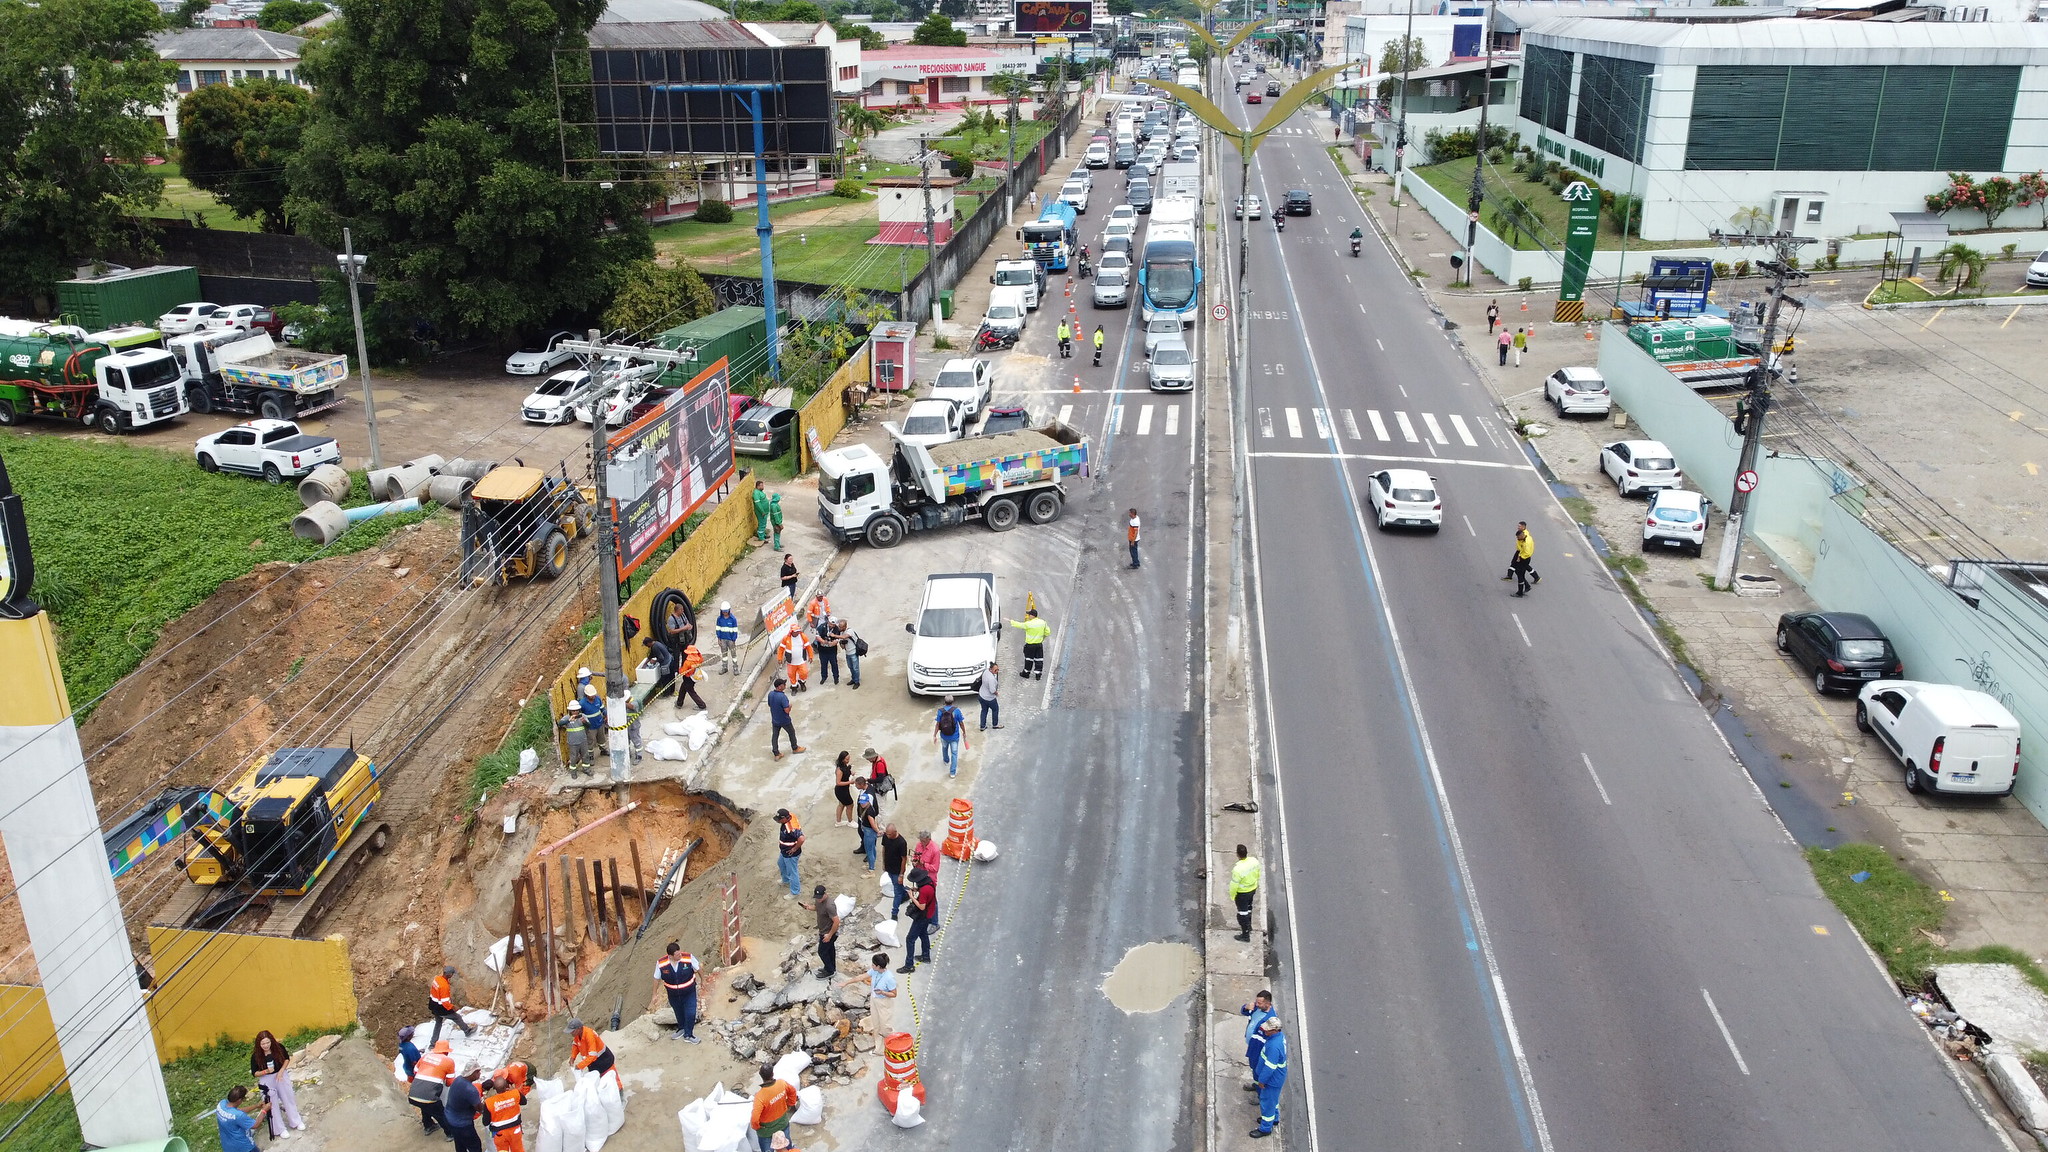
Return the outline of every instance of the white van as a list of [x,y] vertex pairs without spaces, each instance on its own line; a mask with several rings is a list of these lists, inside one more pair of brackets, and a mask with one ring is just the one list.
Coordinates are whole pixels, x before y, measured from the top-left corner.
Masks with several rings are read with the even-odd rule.
[[1856,715],[1857,727],[1873,734],[1902,762],[1907,790],[2006,796],[2013,792],[2018,769],[2021,733],[2018,721],[2004,705],[1986,693],[1951,685],[1912,681],[1896,680],[1870,682],[1859,694]]
[[1024,327],[1027,308],[1025,288],[999,285],[991,290],[989,302],[982,321],[983,326],[998,332],[1021,334]]
[[1017,287],[1025,291],[1025,301],[1028,309],[1035,310],[1039,307],[1046,274],[1044,268],[1032,259],[1015,260],[999,256],[990,282],[995,285]]

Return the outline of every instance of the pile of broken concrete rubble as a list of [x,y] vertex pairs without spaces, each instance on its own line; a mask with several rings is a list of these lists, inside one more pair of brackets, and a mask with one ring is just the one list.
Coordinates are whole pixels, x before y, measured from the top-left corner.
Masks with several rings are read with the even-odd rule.
[[811,1082],[849,1084],[866,1070],[864,1056],[876,1050],[877,1039],[860,1028],[869,1011],[866,971],[877,945],[872,935],[846,919],[838,952],[840,972],[831,981],[820,975],[814,938],[795,937],[774,971],[779,979],[769,980],[744,972],[727,985],[730,994],[747,997],[737,1020],[706,1023],[740,1060],[766,1063],[792,1051],[807,1051],[813,1060],[808,1072]]

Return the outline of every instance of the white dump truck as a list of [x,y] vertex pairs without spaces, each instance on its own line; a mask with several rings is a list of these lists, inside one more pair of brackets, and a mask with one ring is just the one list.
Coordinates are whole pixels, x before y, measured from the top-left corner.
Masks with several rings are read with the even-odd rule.
[[1022,521],[1043,525],[1059,518],[1066,498],[1063,478],[1089,474],[1088,439],[1056,421],[1049,426],[960,439],[928,446],[897,441],[891,457],[862,444],[836,449],[820,454],[820,518],[840,544],[862,541],[879,548],[895,547],[908,532],[952,526],[977,518],[994,531],[1007,531]]
[[348,370],[347,357],[278,346],[267,332],[251,334],[235,330],[206,330],[170,337],[167,346],[181,368],[191,409],[197,412],[225,412],[255,415],[274,421],[308,417],[340,405]]

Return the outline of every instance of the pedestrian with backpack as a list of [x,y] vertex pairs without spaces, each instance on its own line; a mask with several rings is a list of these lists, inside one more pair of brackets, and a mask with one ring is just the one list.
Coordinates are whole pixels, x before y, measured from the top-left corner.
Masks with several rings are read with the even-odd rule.
[[934,739],[940,745],[942,762],[948,766],[948,777],[957,776],[960,754],[966,743],[964,732],[964,713],[955,705],[954,696],[947,695],[935,716]]
[[868,643],[841,618],[835,621],[836,634],[846,663],[850,688],[857,689],[861,686],[860,662],[868,653]]

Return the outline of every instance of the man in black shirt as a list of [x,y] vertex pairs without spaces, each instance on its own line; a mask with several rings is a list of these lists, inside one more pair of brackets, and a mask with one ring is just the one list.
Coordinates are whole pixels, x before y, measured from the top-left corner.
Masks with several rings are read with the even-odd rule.
[[895,919],[902,905],[908,897],[904,889],[904,870],[909,849],[908,841],[898,831],[892,822],[886,826],[880,841],[883,870],[890,877],[893,894],[891,920]]

